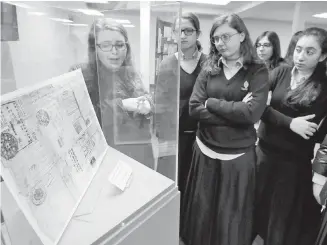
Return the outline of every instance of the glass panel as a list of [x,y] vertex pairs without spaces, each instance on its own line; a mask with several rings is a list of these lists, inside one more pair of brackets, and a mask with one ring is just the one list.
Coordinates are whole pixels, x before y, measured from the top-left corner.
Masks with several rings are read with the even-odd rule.
[[152,142],[155,155],[155,164],[157,171],[170,178],[176,181],[178,172],[178,148],[178,137],[179,99],[180,61],[179,63],[180,52],[174,59],[169,59],[177,53],[178,42],[180,33],[176,35],[173,32],[173,24],[180,14],[179,4],[166,3],[157,1],[151,7],[151,23],[157,23],[151,26],[150,36],[157,40],[151,41],[151,45],[155,45],[155,47],[150,47],[153,52],[151,52],[150,63],[152,67],[150,70],[152,80],[154,83],[150,85],[151,91],[153,91],[156,108],[156,112],[153,119],[153,133]]
[[[165,91],[156,86],[162,77],[158,76],[158,69],[162,59],[175,52],[177,47],[169,27],[180,11],[180,3],[163,4],[159,3],[112,1],[105,3],[69,2],[50,2],[27,2],[1,3],[2,10],[6,9],[7,17],[3,16],[2,23],[1,61],[1,93],[4,94],[21,88],[30,86],[73,70],[81,68],[94,107],[108,144],[114,148],[150,168],[176,181],[177,170],[176,159],[177,150],[179,78],[179,59],[174,69],[168,69],[175,75],[171,77],[169,90]],[[112,232],[116,232],[140,212],[175,186],[171,181],[145,168],[134,168],[136,177],[145,181],[136,186],[131,184],[129,195],[139,194],[131,189],[142,187],[146,195],[142,195],[134,205],[125,204],[114,222]],[[160,111],[160,106],[155,105],[157,99],[160,103],[161,93],[168,93],[170,100],[165,100],[165,106],[169,111]],[[110,197],[102,191],[103,199],[97,203],[97,208],[104,206]],[[114,210],[110,207],[92,211],[94,215],[104,212]],[[111,185],[105,183],[99,188],[92,188],[99,191]],[[103,19],[115,24],[111,26],[101,25],[106,23]],[[92,23],[98,23],[99,27],[93,28]],[[109,177],[106,171],[104,176],[106,182]],[[78,227],[71,225],[70,229]],[[94,190],[93,196],[97,198]],[[123,28],[117,24],[122,24]]]
[[[171,77],[169,91],[164,91],[156,86],[158,79],[166,80],[166,75],[158,76],[158,70],[161,60],[167,56],[177,51],[177,39],[172,37],[171,25],[179,10],[179,4],[153,5],[149,6],[146,2],[134,2],[128,9],[107,11],[103,12],[104,18],[96,20],[90,31],[89,38],[89,63],[90,81],[86,81],[92,89],[91,98],[96,107],[97,113],[102,125],[103,131],[109,145],[138,161],[172,179],[176,181],[176,164],[178,96],[179,75],[175,73],[175,76]],[[157,99],[162,103],[159,99],[169,93],[169,100],[165,101],[165,107],[169,109],[169,113],[158,112]],[[174,68],[178,67],[178,59]],[[164,72],[172,73],[171,69]]]

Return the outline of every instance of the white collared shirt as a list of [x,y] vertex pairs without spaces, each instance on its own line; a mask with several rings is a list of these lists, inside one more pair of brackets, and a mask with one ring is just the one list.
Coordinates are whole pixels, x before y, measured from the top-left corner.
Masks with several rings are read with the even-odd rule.
[[311,75],[312,73],[305,76],[300,77],[300,79],[299,80],[295,79],[298,72],[297,68],[294,66],[291,72],[291,81],[290,86],[292,90],[296,88],[301,84],[305,82]]
[[218,61],[218,66],[222,65],[220,64],[222,63],[224,67],[224,73],[226,77],[228,80],[234,76],[243,66],[243,57],[241,56],[240,58],[236,60],[235,65],[236,66],[228,66],[227,63],[226,59],[224,57],[220,57],[220,59]]

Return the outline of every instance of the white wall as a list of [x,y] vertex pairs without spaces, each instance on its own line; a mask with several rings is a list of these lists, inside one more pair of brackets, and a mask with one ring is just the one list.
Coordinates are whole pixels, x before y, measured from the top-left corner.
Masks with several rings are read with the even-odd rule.
[[[2,62],[2,67],[10,67],[10,58],[11,58],[13,72],[7,72],[6,76],[1,85],[3,92],[8,92],[18,88],[24,87],[61,74],[67,71],[74,64],[83,62],[87,62],[87,36],[94,17],[86,16],[82,14],[74,17],[73,21],[88,24],[88,27],[70,27],[48,19],[48,16],[31,16],[27,14],[27,10],[22,8],[17,8],[17,14],[19,30],[19,41],[13,42],[2,42],[2,60],[8,63],[4,66]],[[246,25],[253,41],[264,31],[269,30],[275,31],[279,35],[281,43],[282,55],[284,55],[292,34],[292,22],[286,22],[249,19],[243,19]],[[142,59],[147,58],[140,54],[140,18],[138,10],[133,13],[120,10],[107,12],[104,16],[113,18],[128,19],[136,27],[127,29],[133,54],[135,66],[139,70]],[[150,54],[149,61],[150,65],[148,74],[141,74],[149,76],[150,83],[154,83],[155,71],[155,53],[156,31],[156,18],[159,17],[164,20],[172,22],[177,13],[176,5],[171,8],[172,12],[158,16],[153,10],[151,14],[150,37]],[[210,45],[209,34],[213,22],[214,16],[200,16],[202,34],[199,39],[202,44],[204,53],[208,54]],[[68,18],[69,13],[57,9],[52,9],[48,14],[55,17]],[[325,26],[322,25],[318,26],[327,29],[327,23]],[[306,27],[318,25],[307,24]],[[144,84],[148,88],[150,84]]]
[[[27,86],[61,74],[66,71],[72,62],[71,44],[69,37],[68,27],[42,16],[30,16],[25,8],[17,8],[17,17],[19,33],[19,41],[8,42],[14,71],[14,78],[16,83],[16,87],[19,88]],[[68,18],[68,16],[63,14],[58,10],[54,11],[56,12],[48,13],[55,17]]]

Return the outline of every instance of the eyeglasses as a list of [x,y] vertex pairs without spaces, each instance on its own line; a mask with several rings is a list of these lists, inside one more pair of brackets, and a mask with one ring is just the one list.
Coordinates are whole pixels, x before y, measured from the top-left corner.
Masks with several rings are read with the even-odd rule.
[[111,51],[113,48],[114,47],[115,47],[117,51],[122,51],[126,50],[127,46],[126,48],[126,43],[120,42],[122,43],[117,43],[113,44],[110,42],[101,42],[103,43],[96,44],[102,51],[107,52]]
[[211,42],[214,44],[218,44],[220,39],[222,40],[222,42],[226,44],[227,43],[230,41],[231,37],[237,34],[239,34],[238,31],[237,33],[231,34],[223,34],[220,36],[214,36],[211,38]]
[[[184,31],[184,33],[186,36],[191,36],[196,30],[190,28],[186,28],[181,30],[181,35]],[[173,31],[176,33],[178,33],[178,30]]]
[[268,48],[272,46],[271,43],[262,43],[264,44],[257,43],[256,46],[256,48],[261,48],[259,47]]

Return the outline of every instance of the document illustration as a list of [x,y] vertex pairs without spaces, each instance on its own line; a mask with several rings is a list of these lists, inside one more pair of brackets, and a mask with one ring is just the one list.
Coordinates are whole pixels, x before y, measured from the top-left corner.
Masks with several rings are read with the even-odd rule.
[[81,70],[77,70],[49,80],[34,87],[18,90],[3,96],[1,100],[1,173],[8,187],[25,216],[44,244],[57,244],[96,172],[108,147],[92,105]]

